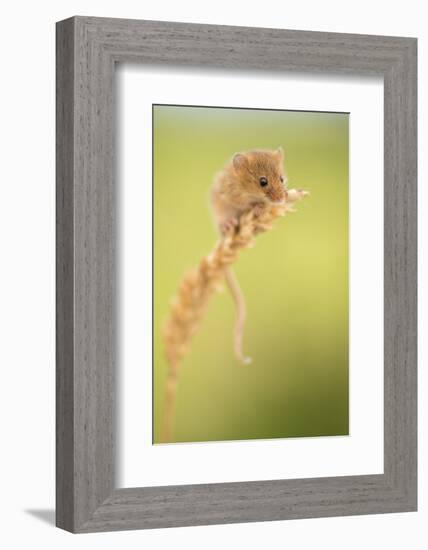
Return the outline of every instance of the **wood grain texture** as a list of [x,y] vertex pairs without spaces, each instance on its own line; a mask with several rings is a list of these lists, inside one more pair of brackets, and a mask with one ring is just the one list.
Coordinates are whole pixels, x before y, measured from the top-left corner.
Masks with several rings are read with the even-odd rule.
[[[416,510],[417,478],[416,427],[416,97],[416,39],[406,38],[112,19],[77,17],[57,23],[57,525],[72,532],[84,532],[288,519],[295,518],[410,511]],[[385,467],[382,475],[123,489],[114,488],[115,432],[114,408],[115,336],[115,204],[113,106],[114,98],[114,67],[116,62],[229,69],[235,71],[273,71],[325,72],[383,75],[385,95],[385,217],[384,327],[385,337],[384,431]]]
[[74,108],[73,101],[74,79],[74,24],[59,25],[56,40],[56,59],[57,63],[56,82],[57,105],[56,110],[56,285],[56,495],[57,525],[65,529],[72,530],[74,525],[74,437],[73,433],[74,411],[74,351],[73,347],[74,325],[73,297],[75,288],[73,275],[74,257],[73,227],[74,223],[74,187],[73,183],[74,175],[73,161],[74,157]]

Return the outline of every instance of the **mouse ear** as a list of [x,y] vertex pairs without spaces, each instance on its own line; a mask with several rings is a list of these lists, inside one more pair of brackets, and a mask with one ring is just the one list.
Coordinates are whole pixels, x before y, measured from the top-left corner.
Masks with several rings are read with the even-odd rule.
[[241,153],[237,153],[233,156],[232,161],[234,168],[238,170],[243,168],[247,166],[247,159],[245,155]]
[[282,146],[280,146],[275,150],[277,151],[275,151],[278,156],[282,159],[284,158],[284,152]]

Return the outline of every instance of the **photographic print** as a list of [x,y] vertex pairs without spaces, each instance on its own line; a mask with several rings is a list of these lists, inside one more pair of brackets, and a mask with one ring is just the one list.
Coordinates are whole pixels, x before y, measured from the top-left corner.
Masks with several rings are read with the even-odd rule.
[[349,286],[348,275],[349,113],[164,105],[153,106],[153,444],[349,435]]
[[316,32],[276,29],[86,17],[72,17],[57,23],[56,240],[56,525],[80,533],[416,511],[417,507],[417,161],[417,42],[415,38]]

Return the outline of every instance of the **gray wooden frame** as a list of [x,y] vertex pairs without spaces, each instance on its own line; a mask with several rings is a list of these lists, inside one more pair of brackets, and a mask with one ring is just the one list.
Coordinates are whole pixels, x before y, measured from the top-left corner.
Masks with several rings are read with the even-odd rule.
[[[416,342],[416,166],[417,162],[416,97],[416,39],[408,38],[98,18],[76,17],[57,23],[57,449],[57,526],[73,532],[148,528],[408,511],[417,510]],[[115,229],[114,134],[114,69],[117,62],[217,67],[253,71],[311,71],[384,76],[384,220],[385,224],[384,309],[384,473],[378,475],[119,489],[114,487],[115,429],[114,411],[115,317]]]

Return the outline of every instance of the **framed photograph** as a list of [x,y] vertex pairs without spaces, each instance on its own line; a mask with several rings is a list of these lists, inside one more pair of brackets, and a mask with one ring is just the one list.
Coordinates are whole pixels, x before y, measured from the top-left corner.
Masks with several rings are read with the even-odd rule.
[[407,38],[82,17],[74,17],[57,23],[57,526],[75,533],[411,511],[417,509],[416,246],[416,170],[417,166],[416,39]]

